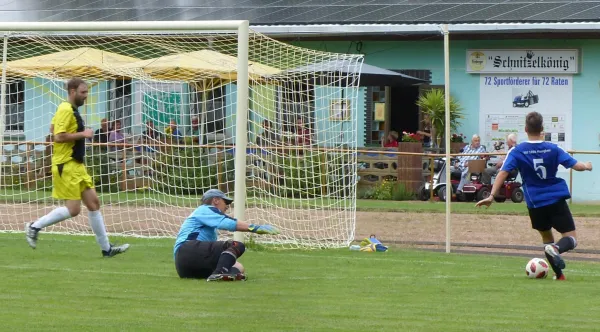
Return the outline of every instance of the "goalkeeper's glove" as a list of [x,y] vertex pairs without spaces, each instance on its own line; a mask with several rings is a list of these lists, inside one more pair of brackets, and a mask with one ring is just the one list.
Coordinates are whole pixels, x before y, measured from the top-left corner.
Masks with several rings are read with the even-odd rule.
[[258,225],[250,224],[248,228],[250,232],[251,232],[259,234],[263,234],[276,235],[280,233],[278,229],[276,227],[269,225]]

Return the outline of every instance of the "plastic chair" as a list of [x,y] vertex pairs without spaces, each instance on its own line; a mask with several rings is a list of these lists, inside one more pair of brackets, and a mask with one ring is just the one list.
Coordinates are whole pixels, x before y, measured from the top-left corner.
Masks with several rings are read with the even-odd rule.
[[14,152],[15,150],[15,145],[11,144],[7,145],[4,146],[4,151],[10,154]]

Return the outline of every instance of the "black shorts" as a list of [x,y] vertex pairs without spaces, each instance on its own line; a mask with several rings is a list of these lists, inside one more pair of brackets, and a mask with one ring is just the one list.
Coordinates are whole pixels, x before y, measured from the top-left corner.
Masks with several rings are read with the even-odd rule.
[[532,228],[541,231],[547,231],[553,228],[560,233],[564,233],[576,230],[575,223],[566,200],[562,200],[556,203],[538,208],[530,208],[529,212]]
[[232,246],[232,241],[207,241],[187,240],[178,250],[175,257],[175,264],[178,275],[182,278],[191,278],[204,279],[211,275],[217,266],[221,253]]

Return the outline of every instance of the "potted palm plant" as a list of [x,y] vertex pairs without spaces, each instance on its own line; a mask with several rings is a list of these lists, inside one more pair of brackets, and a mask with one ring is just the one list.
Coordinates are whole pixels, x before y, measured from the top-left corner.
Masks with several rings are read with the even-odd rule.
[[[424,114],[428,117],[431,122],[432,133],[431,131],[432,141],[436,142],[438,147],[439,147],[445,132],[445,96],[442,89],[431,89],[422,94],[417,101],[416,104]],[[460,124],[460,120],[464,118],[461,107],[457,101],[451,96],[450,99],[450,127],[451,131],[455,132]]]

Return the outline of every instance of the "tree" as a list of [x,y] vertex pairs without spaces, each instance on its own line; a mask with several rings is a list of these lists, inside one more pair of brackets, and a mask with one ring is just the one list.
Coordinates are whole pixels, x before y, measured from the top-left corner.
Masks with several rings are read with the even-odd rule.
[[[416,104],[424,114],[428,117],[431,122],[432,133],[432,141],[437,143],[440,147],[440,139],[444,137],[445,129],[445,96],[442,89],[431,89],[422,94],[417,101]],[[455,132],[460,124],[460,120],[464,118],[461,107],[457,101],[451,96],[450,99],[450,130]]]

